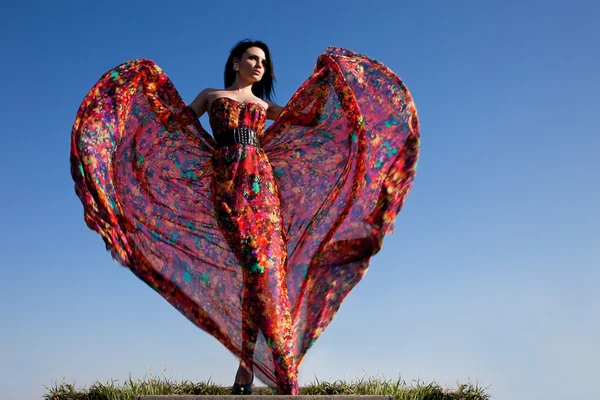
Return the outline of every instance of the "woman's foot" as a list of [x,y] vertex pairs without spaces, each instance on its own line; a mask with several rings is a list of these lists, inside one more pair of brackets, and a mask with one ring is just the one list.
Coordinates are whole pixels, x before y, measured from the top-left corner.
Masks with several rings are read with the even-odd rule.
[[250,373],[245,367],[240,364],[235,379],[234,383],[232,387],[232,394],[237,395],[239,394],[248,395],[252,394],[252,385],[254,377],[253,373]]

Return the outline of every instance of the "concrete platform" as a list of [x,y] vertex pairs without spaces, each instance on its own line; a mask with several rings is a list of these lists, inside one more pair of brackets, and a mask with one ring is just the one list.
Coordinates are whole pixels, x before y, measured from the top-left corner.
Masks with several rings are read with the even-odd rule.
[[137,400],[265,400],[269,399],[286,400],[393,400],[393,396],[361,395],[302,395],[298,396],[280,395],[266,395],[255,394],[251,395],[169,395],[156,395],[138,396],[134,398]]

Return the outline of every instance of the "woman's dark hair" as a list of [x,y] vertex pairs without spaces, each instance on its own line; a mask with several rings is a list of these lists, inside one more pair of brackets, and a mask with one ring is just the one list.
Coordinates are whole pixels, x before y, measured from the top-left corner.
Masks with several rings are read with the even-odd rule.
[[262,99],[272,100],[272,95],[274,94],[274,90],[273,86],[275,81],[275,76],[273,70],[273,64],[268,46],[263,41],[253,41],[246,39],[238,42],[232,49],[225,65],[224,78],[225,88],[230,86],[235,82],[236,73],[233,68],[234,59],[240,60],[247,49],[251,47],[258,47],[265,53],[266,61],[265,71],[261,80],[252,85],[252,91],[254,95]]

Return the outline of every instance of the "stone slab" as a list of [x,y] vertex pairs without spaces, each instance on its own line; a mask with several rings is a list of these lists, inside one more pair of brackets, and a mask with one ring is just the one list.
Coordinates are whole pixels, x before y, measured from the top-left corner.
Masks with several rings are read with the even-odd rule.
[[298,396],[282,395],[258,395],[255,394],[251,395],[169,395],[148,395],[135,397],[136,400],[270,400],[352,400],[393,400],[393,396],[365,395],[302,395]]

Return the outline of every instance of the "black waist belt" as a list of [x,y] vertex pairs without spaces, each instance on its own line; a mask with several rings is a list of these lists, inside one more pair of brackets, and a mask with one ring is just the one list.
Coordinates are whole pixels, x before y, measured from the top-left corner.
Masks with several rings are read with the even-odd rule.
[[241,127],[237,128],[234,128],[221,134],[216,137],[217,146],[218,148],[235,145],[236,144],[245,144],[254,146],[259,147],[258,137],[255,131],[247,127]]

